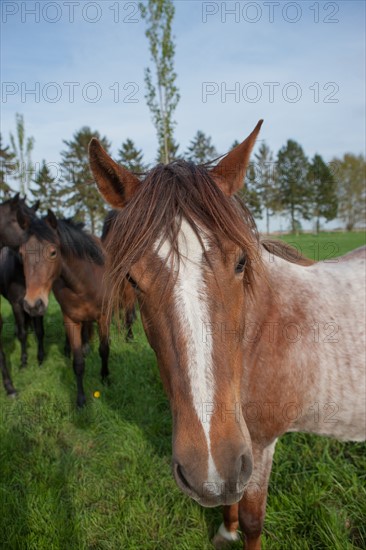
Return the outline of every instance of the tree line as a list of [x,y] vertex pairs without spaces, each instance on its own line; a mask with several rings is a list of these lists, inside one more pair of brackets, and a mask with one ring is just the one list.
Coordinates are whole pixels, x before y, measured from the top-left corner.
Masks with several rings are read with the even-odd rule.
[[[366,165],[364,156],[347,153],[327,164],[319,153],[308,159],[301,145],[290,138],[275,156],[266,143],[262,141],[247,171],[243,197],[255,218],[265,218],[267,234],[270,232],[270,219],[275,214],[284,214],[289,221],[289,229],[295,233],[300,230],[302,220],[314,220],[316,231],[320,230],[322,221],[331,221],[337,217],[342,220],[349,231],[365,221],[366,211],[366,196],[364,178]],[[23,115],[16,114],[16,134],[10,134],[10,145],[4,146],[0,137],[0,198],[4,199],[13,192],[10,180],[17,180],[19,190],[40,201],[42,210],[53,209],[57,215],[71,215],[87,224],[93,232],[97,231],[105,215],[105,207],[94,185],[89,185],[93,180],[88,161],[88,145],[92,136],[97,137],[110,155],[111,144],[106,137],[86,126],[77,130],[71,138],[63,141],[58,173],[44,160],[36,170],[31,159],[35,138],[26,136]],[[150,0],[139,4],[141,15],[146,24],[145,34],[149,44],[151,65],[145,69],[146,100],[157,135],[157,162],[168,163],[180,158],[200,164],[215,161],[219,154],[210,137],[199,129],[186,149],[181,151],[174,134],[176,123],[174,116],[180,97],[174,64],[175,44],[172,31],[175,9],[173,0]],[[149,169],[142,152],[131,139],[127,139],[119,147],[116,160],[136,173],[144,173]],[[239,143],[234,142],[231,149]]]
[[[289,229],[295,233],[301,230],[301,220],[313,220],[316,231],[320,230],[322,221],[330,221],[337,217],[343,221],[347,230],[352,230],[359,224],[364,223],[366,211],[365,200],[366,196],[364,177],[366,165],[364,156],[347,153],[340,158],[334,158],[328,165],[318,153],[311,159],[307,158],[300,144],[291,139],[274,155],[267,144],[262,141],[247,171],[243,197],[256,220],[265,218],[267,234],[270,232],[270,219],[275,214],[285,215],[289,221]],[[73,216],[87,225],[95,233],[99,229],[105,214],[105,207],[93,182],[88,160],[88,144],[93,136],[98,138],[107,152],[111,155],[111,142],[96,130],[86,127],[76,131],[70,140],[65,140],[59,165],[44,160],[35,168],[30,157],[35,139],[26,137],[23,118],[17,114],[15,135],[11,136],[10,145],[4,146],[0,135],[0,197],[3,201],[16,191],[13,182],[17,181],[17,189],[40,202],[41,211],[46,212],[49,207],[59,216]],[[199,164],[209,164],[220,156],[210,137],[199,129],[184,152],[180,154],[178,146],[172,160],[180,158]],[[137,174],[144,174],[150,169],[144,158],[142,150],[137,147],[133,140],[128,138],[119,147],[116,160]],[[231,149],[239,143],[234,142]],[[159,161],[160,148],[157,155]]]

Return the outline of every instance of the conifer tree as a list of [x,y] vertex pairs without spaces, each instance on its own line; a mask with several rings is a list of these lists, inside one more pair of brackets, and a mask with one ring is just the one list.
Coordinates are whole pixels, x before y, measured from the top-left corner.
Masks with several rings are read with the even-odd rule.
[[323,218],[328,222],[336,217],[338,204],[336,184],[332,173],[330,169],[326,164],[320,155],[316,154],[313,158],[309,166],[309,170],[308,174],[310,189],[313,214],[316,221],[316,232],[319,233],[320,227],[320,219]]
[[129,170],[133,172],[139,173],[143,173],[147,170],[147,166],[143,163],[143,155],[142,150],[137,149],[133,140],[128,138],[122,145],[118,152],[118,156],[117,161]]
[[292,140],[288,140],[286,145],[279,150],[277,158],[276,175],[276,203],[279,209],[287,214],[290,220],[291,233],[297,233],[302,219],[311,220],[311,194],[308,176],[309,164],[302,148],[298,143]]
[[203,132],[199,130],[194,137],[190,143],[184,156],[189,160],[197,164],[205,164],[205,163],[215,159],[218,155],[215,147],[212,143],[212,139]]
[[35,200],[39,200],[40,204],[39,212],[46,214],[48,209],[50,209],[59,217],[63,217],[63,212],[60,186],[55,175],[53,175],[49,165],[43,159],[39,170],[35,173],[32,185],[30,188],[32,195]]
[[105,215],[106,209],[103,201],[98,191],[93,179],[89,164],[88,149],[89,144],[92,137],[96,137],[100,142],[106,151],[109,153],[110,145],[106,137],[101,137],[98,131],[93,131],[88,127],[83,127],[76,132],[71,140],[63,140],[67,148],[61,152],[61,164],[63,176],[63,188],[60,193],[66,213],[85,223],[94,234],[100,227]]

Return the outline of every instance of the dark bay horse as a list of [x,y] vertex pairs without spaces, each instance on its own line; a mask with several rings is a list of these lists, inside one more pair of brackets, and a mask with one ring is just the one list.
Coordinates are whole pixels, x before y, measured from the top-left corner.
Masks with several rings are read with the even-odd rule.
[[235,148],[212,169],[181,161],[155,167],[142,182],[126,169],[115,163],[94,138],[90,145],[90,164],[100,192],[111,206],[119,210],[107,249],[111,306],[117,300],[127,278],[136,287],[142,320],[149,341],[156,354],[162,380],[170,401],[173,419],[173,470],[176,481],[181,490],[204,506],[224,505],[224,520],[214,541],[217,546],[236,539],[239,524],[244,534],[247,550],[258,550],[265,513],[268,485],[276,439],[288,431],[302,431],[332,436],[342,440],[362,441],[366,437],[365,354],[365,250],[359,250],[334,263],[305,261],[286,245],[260,242],[251,214],[235,193],[242,187],[251,152],[261,125],[261,120],[248,138]]
[[[6,201],[0,205],[0,293],[9,300],[12,306],[16,323],[17,335],[21,343],[22,353],[22,367],[26,364],[27,360],[26,347],[26,330],[29,323],[29,318],[23,309],[23,300],[25,293],[25,282],[21,260],[16,250],[22,242],[24,234],[17,221],[17,213],[19,209],[25,212],[30,216],[34,216],[39,205],[29,208],[23,199],[17,193],[13,198]],[[1,340],[2,319],[0,313],[0,363],[2,374],[4,387],[8,395],[15,395],[15,390],[11,382],[10,376],[7,367],[4,353],[2,349]],[[38,359],[40,363],[43,359],[43,322],[42,318],[35,318],[33,322],[38,341]]]
[[[44,337],[43,316],[31,318],[24,310],[23,304],[25,293],[25,280],[21,258],[16,248],[3,247],[0,252],[0,294],[8,300],[11,305],[16,325],[16,333],[21,345],[21,367],[25,367],[27,363],[27,330],[30,325],[33,329],[36,336],[38,345],[37,358],[40,365],[42,364],[44,357],[44,348],[43,341]],[[23,199],[19,199],[17,194],[12,203],[15,210],[20,208],[28,212],[29,216],[35,216],[39,206],[39,202],[29,208]],[[19,231],[19,226],[16,220],[13,226],[13,230],[15,223],[18,227],[18,236],[17,241],[18,245],[21,243],[22,235]],[[3,218],[3,222],[10,221],[4,213]]]
[[85,362],[83,350],[83,326],[92,322],[97,321],[100,344],[99,349],[102,364],[101,371],[102,380],[106,381],[109,374],[108,366],[109,350],[109,323],[103,309],[103,301],[105,293],[104,275],[105,271],[103,250],[99,239],[86,233],[79,224],[74,223],[70,220],[58,220],[50,210],[44,219],[35,219],[26,215],[22,211],[18,211],[18,221],[25,233],[25,241],[20,248],[23,261],[26,284],[26,293],[23,306],[30,315],[39,315],[47,309],[50,291],[53,291],[62,311],[65,328],[73,356],[73,366],[77,383],[77,405],[81,407],[86,401],[83,385],[83,376],[85,368]]

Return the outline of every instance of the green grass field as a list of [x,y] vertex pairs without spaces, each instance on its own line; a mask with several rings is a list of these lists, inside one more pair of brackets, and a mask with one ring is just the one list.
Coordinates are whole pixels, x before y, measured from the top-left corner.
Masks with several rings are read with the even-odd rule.
[[[20,346],[13,336],[14,327],[9,305],[2,301],[5,348],[19,397],[11,401],[2,391],[0,397],[1,487],[0,535],[2,548],[18,550],[125,550],[202,550],[212,548],[210,541],[221,521],[220,509],[204,509],[178,491],[171,473],[171,421],[169,407],[163,391],[154,355],[147,343],[140,322],[134,324],[135,342],[125,344],[123,337],[113,333],[110,364],[112,384],[102,388],[99,378],[100,367],[96,340],[87,359],[85,385],[88,401],[84,411],[75,409],[75,382],[70,361],[63,357],[64,334],[58,305],[53,299],[46,317],[46,360],[41,368],[37,365],[34,336],[29,337],[29,366],[20,372]],[[263,543],[264,549],[289,550],[321,549],[340,550],[366,547],[366,444],[342,443],[324,438],[300,434],[286,434],[278,443],[271,477]],[[327,243],[335,243],[340,254],[365,243],[362,233],[346,234],[332,233],[319,236],[303,235],[295,240],[309,256],[316,249],[323,258],[328,252]],[[238,542],[233,548],[243,548]],[[101,397],[93,397],[98,390]]]

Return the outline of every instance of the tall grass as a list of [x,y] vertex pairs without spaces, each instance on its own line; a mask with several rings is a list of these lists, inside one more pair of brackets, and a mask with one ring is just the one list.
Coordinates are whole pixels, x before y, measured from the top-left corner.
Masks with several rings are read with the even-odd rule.
[[[63,356],[63,328],[58,306],[53,299],[46,317],[46,359],[42,368],[37,365],[35,339],[30,335],[29,367],[20,371],[20,346],[13,336],[14,324],[8,304],[2,304],[2,313],[5,319],[5,347],[19,397],[13,401],[0,392],[0,450],[1,492],[0,529],[1,547],[17,550],[118,550],[131,549],[198,550],[211,548],[210,540],[221,521],[221,509],[204,509],[183,495],[176,486],[171,474],[171,419],[168,403],[163,391],[155,358],[145,338],[140,321],[134,325],[135,339],[130,345],[125,343],[123,337],[113,333],[110,366],[112,374],[111,386],[103,387],[99,379],[100,363],[95,341],[87,360],[85,382],[88,404],[82,412],[75,409],[75,382],[70,361]],[[265,549],[297,550],[366,548],[366,448],[365,444],[345,443],[303,434],[286,434],[278,443],[271,477],[263,543]],[[343,249],[354,247],[355,239],[334,234]],[[233,548],[242,548],[238,542]]]

